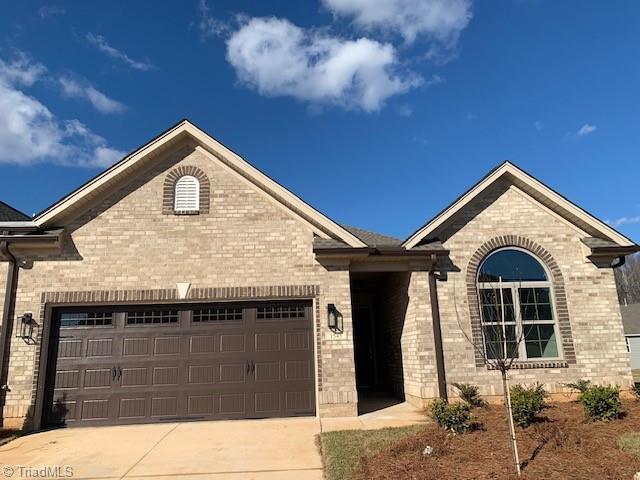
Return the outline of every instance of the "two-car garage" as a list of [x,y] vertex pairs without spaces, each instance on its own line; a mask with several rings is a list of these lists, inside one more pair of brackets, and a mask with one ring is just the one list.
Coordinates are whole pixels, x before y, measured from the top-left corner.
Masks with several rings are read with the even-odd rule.
[[136,423],[171,421],[277,417],[315,415],[315,398],[313,312],[311,301],[266,302],[90,306],[69,306],[52,310],[51,335],[43,403],[43,423],[49,425],[69,425]]

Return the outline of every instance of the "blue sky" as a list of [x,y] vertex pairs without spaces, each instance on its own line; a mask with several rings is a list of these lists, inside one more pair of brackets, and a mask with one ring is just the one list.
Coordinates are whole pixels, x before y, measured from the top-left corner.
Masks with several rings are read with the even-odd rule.
[[640,132],[640,2],[630,1],[609,2],[532,0],[371,0],[247,1],[188,0],[177,2],[5,2],[0,20],[0,198],[29,214],[39,211],[99,172],[102,168],[182,118],[187,117],[334,220],[405,237],[457,197],[497,164],[508,158],[601,219],[608,221],[635,240],[640,240],[639,152]]

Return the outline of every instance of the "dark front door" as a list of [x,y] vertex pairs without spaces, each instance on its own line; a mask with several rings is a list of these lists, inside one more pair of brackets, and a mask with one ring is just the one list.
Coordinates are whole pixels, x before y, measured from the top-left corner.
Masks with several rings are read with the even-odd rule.
[[374,327],[372,306],[365,304],[353,306],[354,340],[354,352],[356,372],[356,383],[358,388],[371,388],[375,386],[376,382],[376,368]]
[[312,308],[310,302],[266,302],[255,304],[151,305],[147,306],[91,307],[60,308],[54,311],[55,332],[51,350],[52,365],[46,392],[46,423],[71,425],[157,422],[162,421],[278,417],[315,414],[315,397]]

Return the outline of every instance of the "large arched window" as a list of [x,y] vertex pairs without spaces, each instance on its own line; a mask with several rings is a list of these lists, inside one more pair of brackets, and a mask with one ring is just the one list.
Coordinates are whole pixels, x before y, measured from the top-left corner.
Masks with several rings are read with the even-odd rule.
[[524,250],[513,248],[504,248],[496,251],[487,256],[480,266],[477,279],[483,333],[485,349],[488,359],[505,358],[506,345],[506,358],[531,359],[556,359],[560,356],[551,285],[547,271],[538,259]]
[[199,211],[200,191],[200,183],[196,177],[189,175],[184,175],[176,180],[174,192],[174,212],[187,212],[191,213]]

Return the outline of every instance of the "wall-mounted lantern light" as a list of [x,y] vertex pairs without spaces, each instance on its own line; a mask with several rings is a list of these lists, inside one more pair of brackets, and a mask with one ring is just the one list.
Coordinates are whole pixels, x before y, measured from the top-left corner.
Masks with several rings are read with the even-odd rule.
[[343,330],[343,317],[341,313],[336,308],[335,304],[328,304],[328,326],[330,330],[337,333],[341,333]]
[[32,313],[25,313],[20,317],[20,321],[18,327],[18,331],[16,336],[24,340],[29,344],[33,339],[33,333],[36,323],[33,319]]

